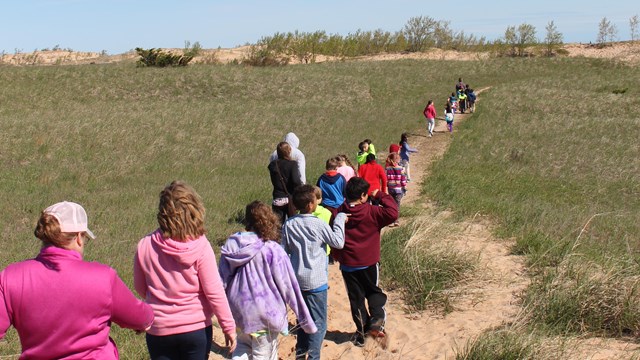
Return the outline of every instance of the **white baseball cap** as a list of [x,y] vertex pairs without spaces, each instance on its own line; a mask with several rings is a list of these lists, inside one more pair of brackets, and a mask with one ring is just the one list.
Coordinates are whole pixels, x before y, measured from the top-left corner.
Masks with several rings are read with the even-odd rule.
[[88,229],[88,221],[86,212],[82,206],[73,202],[64,201],[55,204],[45,209],[44,212],[54,216],[58,221],[62,232],[70,233],[81,232],[86,232],[89,237],[95,240],[95,236],[92,231]]

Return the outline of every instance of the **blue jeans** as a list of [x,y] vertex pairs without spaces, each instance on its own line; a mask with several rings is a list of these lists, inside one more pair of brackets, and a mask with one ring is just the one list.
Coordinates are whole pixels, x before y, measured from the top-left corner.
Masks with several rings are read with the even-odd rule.
[[297,333],[296,354],[296,359],[304,359],[306,354],[310,360],[319,359],[323,341],[327,330],[327,299],[328,291],[324,290],[319,292],[313,292],[303,291],[302,295],[316,326],[318,330],[315,334],[306,334],[303,330],[299,329]]
[[202,329],[189,332],[164,336],[157,336],[146,333],[146,341],[151,360],[204,360],[208,359],[212,344],[212,325]]

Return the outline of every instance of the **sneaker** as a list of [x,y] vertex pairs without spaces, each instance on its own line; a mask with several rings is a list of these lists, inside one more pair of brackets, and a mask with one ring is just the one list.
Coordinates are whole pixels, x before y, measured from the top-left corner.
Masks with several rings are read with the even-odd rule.
[[352,341],[353,344],[358,347],[364,347],[365,345],[364,341],[365,341],[364,337],[362,334],[358,333],[356,333],[353,338]]
[[372,324],[367,332],[368,337],[378,338],[382,338],[386,337],[386,335],[384,331],[384,327],[383,325],[379,325],[373,324],[373,326]]
[[432,137],[433,134],[431,133],[429,133],[429,137]]

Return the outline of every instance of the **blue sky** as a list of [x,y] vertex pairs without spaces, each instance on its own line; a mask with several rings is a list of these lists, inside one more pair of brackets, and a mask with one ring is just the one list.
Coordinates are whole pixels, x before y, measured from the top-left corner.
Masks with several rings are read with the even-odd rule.
[[392,32],[401,30],[409,18],[416,16],[429,16],[437,20],[449,20],[452,29],[492,40],[502,36],[507,26],[528,23],[536,26],[538,39],[544,37],[546,24],[553,20],[567,42],[584,42],[595,41],[600,20],[605,17],[617,26],[619,40],[630,40],[629,18],[640,13],[640,0],[598,1],[561,0],[519,1],[479,1],[363,0],[261,0],[186,0],[180,1],[150,0],[2,0],[0,15],[0,50],[8,53],[32,51],[36,49],[51,48],[57,45],[77,51],[106,51],[110,54],[119,54],[137,47],[184,47],[185,41],[198,42],[205,48],[230,47],[256,42],[259,38],[278,32],[322,30],[343,35],[360,30],[380,29]]

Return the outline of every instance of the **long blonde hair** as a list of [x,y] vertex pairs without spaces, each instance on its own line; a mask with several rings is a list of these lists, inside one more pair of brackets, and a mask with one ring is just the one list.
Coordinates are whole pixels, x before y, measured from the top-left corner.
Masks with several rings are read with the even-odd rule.
[[160,194],[159,207],[157,218],[159,225],[164,237],[171,238],[178,241],[185,241],[199,237],[206,233],[204,226],[205,209],[200,197],[191,186],[182,181],[176,180],[164,188]]

